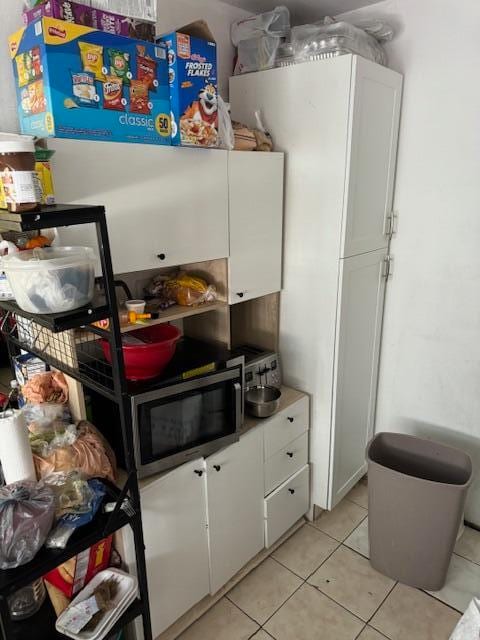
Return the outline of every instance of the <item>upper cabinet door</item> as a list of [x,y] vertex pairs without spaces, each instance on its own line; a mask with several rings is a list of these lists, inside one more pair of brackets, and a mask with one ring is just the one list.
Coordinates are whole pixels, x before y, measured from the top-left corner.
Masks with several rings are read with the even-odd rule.
[[340,257],[348,257],[388,246],[387,218],[391,214],[395,173],[402,85],[402,76],[398,73],[354,55],[350,109],[349,138],[347,157],[346,178],[342,233],[343,239]]
[[[227,152],[220,150],[178,148],[149,145],[54,139],[50,147],[56,151],[53,161],[58,202],[105,205],[114,272],[123,273],[204,261],[228,257],[228,209]],[[90,224],[88,229],[77,227],[58,230],[62,243],[97,247],[94,228]]]
[[378,362],[384,302],[385,282],[384,270],[387,250],[383,249],[345,259],[340,261],[339,298],[337,316],[334,375],[334,390],[332,418],[329,494],[328,508],[332,509],[354,485],[366,471],[365,451],[367,443],[373,434],[375,413]]
[[257,427],[241,437],[240,441],[207,458],[207,485],[210,562],[210,590],[213,595],[253,557],[264,547],[264,524],[263,505],[264,491],[263,468],[263,431],[261,427]]
[[282,276],[283,185],[283,153],[250,153],[237,151],[228,153],[230,245],[229,274],[229,303],[233,304],[281,290]]

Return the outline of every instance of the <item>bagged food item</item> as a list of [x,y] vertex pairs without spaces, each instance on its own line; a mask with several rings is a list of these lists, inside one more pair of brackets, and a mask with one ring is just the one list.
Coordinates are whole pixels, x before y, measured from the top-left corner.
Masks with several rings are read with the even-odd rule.
[[75,530],[91,522],[96,514],[101,505],[106,492],[104,484],[100,481],[96,479],[90,479],[88,483],[87,487],[83,487],[82,498],[75,508],[72,505],[69,510],[60,517],[55,527],[49,534],[46,541],[46,548],[64,549]]
[[80,52],[84,72],[89,72],[94,74],[96,80],[104,81],[105,77],[102,70],[103,68],[103,47],[99,45],[86,42],[79,41],[78,45]]
[[224,101],[222,97],[218,94],[217,98],[218,104],[218,131],[219,147],[228,150],[233,150],[235,145],[235,139],[228,105]]
[[55,517],[58,519],[69,513],[81,514],[89,511],[94,497],[94,493],[90,487],[88,481],[83,474],[75,470],[68,472],[55,472],[45,477],[42,481],[53,490],[55,498]]
[[95,85],[95,77],[94,73],[86,71],[81,72],[72,72],[72,82],[73,98],[77,105],[79,106],[93,107],[97,109],[99,101]]
[[186,306],[193,306],[209,302],[214,302],[217,298],[216,288],[212,285],[208,285],[204,279],[185,273],[181,273],[176,277],[165,282],[164,287],[168,295],[174,299],[179,305]]
[[40,56],[40,51],[39,47],[34,47],[18,56],[15,61],[16,63],[18,76],[19,86],[24,86],[42,76]]
[[72,422],[70,411],[68,405],[60,403],[26,403],[22,408],[22,413],[25,419],[31,437],[46,437],[50,433],[54,434],[64,430]]
[[142,80],[133,80],[132,78],[130,89],[130,112],[148,115],[152,112],[149,105],[148,85]]
[[158,81],[156,80],[157,74],[157,62],[145,54],[145,47],[137,46],[138,53],[137,58],[137,76],[138,80],[143,81],[151,91],[155,91],[158,86]]
[[47,455],[43,456],[34,452],[33,458],[38,478],[42,478],[56,471],[67,471],[77,470],[89,478],[93,477],[106,478],[114,483],[116,472],[116,460],[112,449],[105,439],[93,425],[86,421],[82,421],[77,424],[76,439],[71,445],[56,447]]
[[103,98],[104,96],[103,107],[106,109],[110,109],[120,111],[125,111],[125,101],[123,97],[123,80],[113,75],[107,75],[104,83],[103,84]]
[[4,570],[14,568],[30,562],[43,545],[52,526],[55,512],[55,499],[51,488],[37,482],[20,482],[0,487],[0,569]]
[[66,404],[68,401],[68,386],[64,374],[59,371],[53,371],[38,374],[28,380],[22,389],[23,395],[27,403],[45,403],[43,402]]
[[111,48],[107,48],[107,53],[109,61],[110,73],[113,76],[122,79],[124,85],[129,85],[132,77],[129,62],[130,56],[128,52],[123,51]]

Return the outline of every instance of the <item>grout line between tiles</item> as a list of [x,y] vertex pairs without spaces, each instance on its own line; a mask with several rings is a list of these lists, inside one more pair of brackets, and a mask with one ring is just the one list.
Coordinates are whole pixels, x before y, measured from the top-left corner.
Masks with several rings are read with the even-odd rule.
[[261,625],[258,621],[253,618],[245,611],[238,605],[232,600],[228,597],[228,593],[223,596],[225,598],[252,621],[257,625],[259,626],[259,629],[258,629],[254,632],[257,633],[261,627]]
[[454,611],[463,615],[464,611],[457,609],[443,600],[433,595],[434,594],[423,589],[415,588],[419,591],[420,591],[434,600],[447,607]]
[[480,566],[480,562],[477,562],[457,552],[454,552],[453,555],[455,555],[477,566]]

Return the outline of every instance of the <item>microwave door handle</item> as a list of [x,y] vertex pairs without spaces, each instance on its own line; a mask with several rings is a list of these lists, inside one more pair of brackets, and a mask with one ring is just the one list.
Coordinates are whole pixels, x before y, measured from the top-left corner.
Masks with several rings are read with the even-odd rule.
[[240,429],[243,421],[242,408],[242,387],[240,383],[236,382],[233,384],[234,390],[235,404],[235,408],[236,432]]

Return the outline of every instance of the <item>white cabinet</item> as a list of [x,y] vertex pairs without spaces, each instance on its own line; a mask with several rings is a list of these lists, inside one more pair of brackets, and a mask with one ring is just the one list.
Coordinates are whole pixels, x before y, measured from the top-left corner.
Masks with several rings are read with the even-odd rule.
[[[159,478],[141,490],[142,519],[144,532],[146,561],[153,637],[157,636],[200,600],[209,593],[209,565],[206,511],[206,484],[205,461],[201,459],[183,465]],[[127,563],[135,566],[133,546],[127,544],[125,551]],[[143,637],[141,623],[137,621],[136,626],[137,640]]]
[[257,427],[241,437],[240,441],[207,458],[208,531],[210,555],[210,590],[212,594],[216,592],[264,547],[263,502],[263,433],[261,428]]
[[[48,146],[57,152],[52,158],[58,202],[105,205],[114,273],[122,273],[172,266],[227,257],[229,253],[228,238],[228,193],[227,152],[220,150],[178,148],[150,145],[52,139]],[[90,224],[87,228],[74,227],[58,230],[62,244],[84,245],[96,248],[95,230]]]
[[365,463],[364,444],[373,427],[379,342],[383,307],[383,283],[379,279],[380,265],[388,246],[387,221],[392,205],[402,82],[400,74],[357,56],[347,55],[234,77],[229,81],[233,118],[253,126],[254,112],[260,109],[277,148],[285,153],[285,187],[283,283],[280,311],[280,350],[287,384],[304,390],[311,395],[311,425],[310,454],[313,502],[323,508],[333,508],[363,472]]
[[281,290],[283,210],[283,174],[284,156],[280,153],[250,153],[234,151],[228,154],[229,202],[229,229],[230,247],[229,270],[229,303],[233,304]]
[[367,443],[373,435],[374,425],[378,362],[386,280],[384,275],[386,248],[342,260],[340,268],[340,284],[341,298],[338,305],[338,325],[334,375],[335,398],[331,447],[331,457],[333,461],[330,471],[330,502],[335,505],[366,471],[365,452]]

